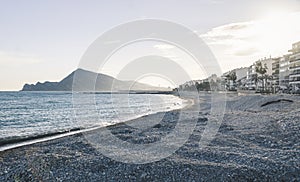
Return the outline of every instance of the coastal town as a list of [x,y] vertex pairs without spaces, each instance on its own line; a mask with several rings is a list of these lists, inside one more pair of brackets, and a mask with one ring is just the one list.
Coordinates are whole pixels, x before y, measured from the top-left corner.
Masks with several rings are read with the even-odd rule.
[[294,43],[288,53],[279,57],[265,57],[259,60],[258,60],[248,67],[237,68],[229,71],[220,76],[214,74],[207,78],[206,79],[189,81],[180,86],[180,89],[189,90],[192,86],[196,86],[199,91],[220,90],[245,92],[268,93],[279,93],[300,94],[300,41],[295,43]]

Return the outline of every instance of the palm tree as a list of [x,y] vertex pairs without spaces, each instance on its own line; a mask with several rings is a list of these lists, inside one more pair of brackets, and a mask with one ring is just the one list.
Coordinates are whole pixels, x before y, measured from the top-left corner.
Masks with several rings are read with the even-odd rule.
[[235,82],[237,78],[236,73],[234,70],[233,72],[231,72],[226,76],[228,80],[233,80],[231,81]]
[[261,62],[257,62],[255,65],[255,71],[261,75],[262,76],[257,77],[257,79],[262,81],[263,92],[264,90],[265,92],[265,86],[268,78],[266,74],[267,73],[267,69],[268,69],[266,64],[262,65],[262,63]]
[[[230,73],[226,75],[226,77],[228,80],[233,82],[233,84],[234,86],[237,78],[236,72],[234,71],[233,71],[231,72]],[[230,87],[230,83],[227,87],[229,87],[230,90],[231,88]]]
[[257,87],[258,80],[258,76],[259,75],[256,74],[252,75],[251,80],[251,85],[253,80],[254,82],[254,83]]

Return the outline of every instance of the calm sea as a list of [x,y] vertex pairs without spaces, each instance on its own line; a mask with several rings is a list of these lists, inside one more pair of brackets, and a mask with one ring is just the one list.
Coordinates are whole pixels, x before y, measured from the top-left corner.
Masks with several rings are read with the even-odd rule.
[[166,111],[181,108],[185,105],[185,101],[172,95],[152,94],[97,94],[79,93],[75,94],[64,92],[0,92],[0,143],[5,143],[5,141],[17,141],[21,139],[47,135],[59,132],[63,132],[78,129],[82,129],[105,126],[139,117],[140,116],[146,115],[162,111]]

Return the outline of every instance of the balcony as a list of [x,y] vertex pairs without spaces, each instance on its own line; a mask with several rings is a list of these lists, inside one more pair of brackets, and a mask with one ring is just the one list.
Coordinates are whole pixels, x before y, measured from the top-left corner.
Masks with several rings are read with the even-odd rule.
[[291,56],[289,60],[291,62],[289,63],[296,62],[300,61],[300,54],[298,53],[299,54],[295,54]]
[[291,77],[289,78],[300,77],[300,74],[294,74],[289,76]]
[[290,63],[292,63],[300,61],[300,58],[291,58],[290,61]]
[[298,69],[299,68],[300,70],[300,65],[296,64],[295,65],[291,65],[290,68],[291,69]]
[[294,78],[290,78],[289,82],[290,80],[290,84],[292,82],[296,82],[300,81],[300,77],[292,77]]
[[272,72],[272,75],[278,75],[279,74],[279,70],[276,70]]
[[294,82],[289,82],[290,85],[300,84],[300,81],[296,81]]
[[296,70],[294,71],[293,71],[289,74],[292,75],[296,75],[300,74],[300,70]]

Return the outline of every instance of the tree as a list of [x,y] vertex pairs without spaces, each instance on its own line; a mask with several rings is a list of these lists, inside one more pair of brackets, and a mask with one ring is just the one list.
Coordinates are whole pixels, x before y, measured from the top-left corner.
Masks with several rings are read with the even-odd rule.
[[201,83],[196,82],[196,87],[198,91],[207,91],[211,90],[210,85],[210,83],[209,82],[205,82]]
[[227,76],[228,80],[233,80],[231,81],[235,82],[237,78],[236,76],[236,72],[234,71],[232,72],[230,72]]
[[226,75],[227,80],[229,80],[229,84],[227,84],[227,86],[229,89],[230,91],[232,89],[230,85],[230,82],[231,80],[234,86],[237,78],[236,73],[237,72],[233,71],[231,72],[230,73]]
[[258,73],[262,76],[258,76],[257,79],[262,81],[262,85],[263,91],[265,91],[265,87],[268,77],[268,75],[266,75],[267,71],[267,69],[268,69],[266,64],[264,64],[263,66],[261,62],[257,62],[255,65],[255,69],[256,73]]

